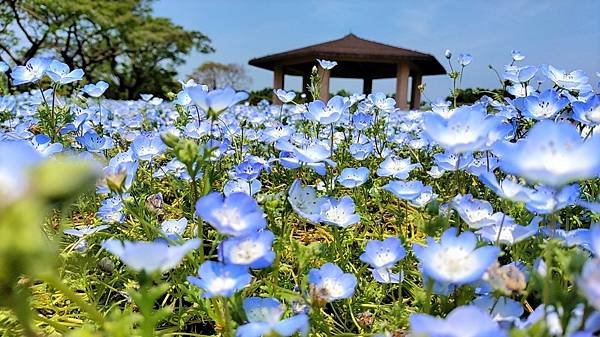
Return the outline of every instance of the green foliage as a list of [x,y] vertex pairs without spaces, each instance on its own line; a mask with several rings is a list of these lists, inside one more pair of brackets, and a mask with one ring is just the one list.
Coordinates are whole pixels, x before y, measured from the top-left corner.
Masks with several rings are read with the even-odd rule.
[[199,83],[206,85],[211,89],[231,87],[237,90],[246,90],[253,80],[246,74],[245,69],[243,65],[231,63],[227,64],[209,61],[203,63],[195,69],[189,77],[195,80]]
[[[498,99],[504,96],[504,90],[500,89],[485,89],[476,87],[478,88],[474,88],[456,89],[456,103],[459,105],[472,104],[484,96],[488,96],[494,99]],[[445,99],[452,102],[453,96],[449,96]]]
[[3,53],[4,61],[15,64],[24,64],[28,59],[46,51],[51,51],[72,68],[83,68],[87,80],[91,82],[103,80],[111,84],[105,97],[128,99],[138,98],[140,93],[150,93],[161,96],[177,88],[178,84],[173,78],[176,74],[175,67],[185,61],[183,57],[194,49],[204,53],[213,51],[208,37],[197,31],[187,31],[183,27],[173,24],[169,19],[152,16],[151,1],[145,0],[124,0],[103,2],[100,6],[97,1],[89,0],[72,1],[66,0],[5,0],[0,7],[0,27],[12,27],[0,33],[0,49]]

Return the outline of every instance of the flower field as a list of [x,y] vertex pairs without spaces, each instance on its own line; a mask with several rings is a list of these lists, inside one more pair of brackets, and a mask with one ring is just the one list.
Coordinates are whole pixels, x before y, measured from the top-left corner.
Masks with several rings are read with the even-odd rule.
[[455,57],[447,51],[452,95],[421,110],[399,111],[393,98],[380,93],[319,100],[319,76],[337,65],[332,61],[316,61],[307,101],[294,92],[279,89],[275,93],[284,105],[247,104],[248,93],[227,88],[211,90],[193,81],[182,83],[182,90],[167,97],[142,96],[136,102],[102,99],[107,82],[83,84],[83,72],[54,59],[32,58],[23,66],[0,65],[4,81],[28,91],[0,97],[0,336],[240,336],[428,336],[433,337],[550,336],[595,337],[600,330],[600,137],[594,130],[600,122],[599,78],[576,71],[565,71],[550,65],[529,66],[518,51],[497,73],[503,94],[491,93],[472,104],[458,105],[455,92],[473,59],[468,53]]

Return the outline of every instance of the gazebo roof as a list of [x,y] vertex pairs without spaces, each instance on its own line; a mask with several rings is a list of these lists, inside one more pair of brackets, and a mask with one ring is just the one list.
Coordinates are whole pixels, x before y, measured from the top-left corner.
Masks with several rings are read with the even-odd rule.
[[419,69],[422,75],[433,75],[446,74],[445,69],[432,55],[376,42],[360,38],[352,33],[340,39],[253,59],[249,61],[250,65],[274,71],[275,66],[280,65],[285,67],[285,73],[295,75],[301,75],[310,73],[310,69],[315,65],[315,59],[324,59],[337,61],[338,65],[331,70],[331,77],[354,78],[370,78],[375,79],[396,77],[397,71],[397,64],[402,61],[410,61],[415,68]]

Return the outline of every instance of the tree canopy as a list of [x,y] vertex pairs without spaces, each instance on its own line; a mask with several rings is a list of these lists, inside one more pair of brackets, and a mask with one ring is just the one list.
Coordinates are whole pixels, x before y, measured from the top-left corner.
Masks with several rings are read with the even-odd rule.
[[207,36],[197,31],[188,31],[165,18],[152,16],[151,0],[112,0],[100,2],[93,0],[0,0],[0,59],[10,64],[24,64],[30,57],[45,55],[58,58],[73,68],[82,68],[88,81],[104,80],[110,84],[106,97],[128,99],[138,98],[140,93],[149,93],[160,95],[177,88],[177,83],[174,79],[176,66],[184,63],[184,56],[194,49],[205,54],[214,51]]
[[209,61],[203,63],[198,67],[194,71],[190,76],[195,81],[206,85],[211,89],[221,88],[229,86],[237,90],[246,90],[251,83],[251,78],[246,73],[245,69],[242,65],[233,63],[227,64]]

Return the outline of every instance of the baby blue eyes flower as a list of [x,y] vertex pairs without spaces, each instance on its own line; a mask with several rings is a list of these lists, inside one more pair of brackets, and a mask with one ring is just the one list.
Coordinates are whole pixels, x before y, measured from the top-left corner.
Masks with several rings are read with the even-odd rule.
[[325,199],[317,197],[316,190],[310,186],[303,187],[300,180],[296,179],[292,184],[288,192],[288,200],[292,208],[298,215],[312,223],[317,223],[319,220],[321,212],[321,205]]
[[532,127],[525,138],[515,143],[509,143],[503,142],[494,144],[493,152],[500,157],[500,166],[505,172],[517,175],[526,179],[531,182],[537,182],[551,186],[559,187],[574,181],[597,177],[600,172],[600,137],[592,137],[584,142],[575,126],[564,122],[557,123],[549,120],[542,120]]
[[351,273],[345,273],[337,266],[331,263],[326,263],[319,269],[314,268],[309,271],[308,278],[311,293],[313,297],[320,301],[329,302],[341,299],[350,298],[353,294],[357,283],[357,279],[355,275]]
[[193,102],[193,103],[206,112],[219,113],[248,98],[248,94],[244,92],[237,92],[233,89],[229,87],[222,89],[217,89],[207,92],[200,86],[195,86],[193,87],[189,87],[185,89]]
[[452,203],[453,208],[457,211],[462,220],[466,222],[471,228],[481,228],[493,224],[494,222],[491,218],[493,212],[492,205],[488,202],[484,200],[480,200],[473,198],[473,196],[469,194],[463,196],[459,194],[453,198]]
[[100,81],[95,84],[87,84],[82,88],[82,92],[87,94],[92,97],[97,98],[101,96],[107,89],[109,86],[109,84],[103,81]]
[[94,153],[98,153],[108,149],[113,148],[114,142],[109,136],[98,135],[93,129],[89,129],[83,136],[79,137],[75,137],[76,141],[80,143],[88,151]]
[[373,240],[369,240],[366,246],[365,251],[360,257],[360,260],[368,264],[372,267],[372,275],[377,282],[384,283],[398,283],[403,278],[400,273],[395,273],[391,272],[391,268],[407,254],[399,238],[391,237],[381,241]]
[[90,225],[84,225],[86,226],[82,226],[75,228],[69,228],[64,230],[63,233],[69,235],[74,236],[80,238],[84,238],[82,237],[87,236],[106,229],[110,227],[109,225],[100,225],[96,226]]
[[[511,81],[512,83],[519,84],[519,88],[523,86],[519,83],[525,83],[529,81],[534,77],[538,70],[538,67],[532,66],[525,66],[521,67],[517,66],[506,66],[504,70],[503,75],[504,79]],[[534,90],[528,90],[529,94]]]
[[26,66],[18,66],[14,67],[11,73],[11,77],[13,78],[13,84],[17,85],[29,83],[34,83],[42,78],[50,62],[50,60],[46,58],[33,58],[26,62]]
[[422,166],[419,164],[412,164],[410,158],[401,159],[401,158],[391,155],[390,155],[380,164],[377,170],[377,175],[382,177],[391,176],[397,179],[403,180],[408,178],[411,171]]
[[28,173],[30,169],[42,161],[42,157],[27,141],[0,141],[0,206],[7,204],[23,195],[29,187]]
[[493,246],[487,246],[476,248],[477,244],[477,240],[475,236],[472,232],[463,232],[457,237],[457,232],[456,228],[450,228],[443,233],[439,243],[428,237],[428,247],[417,244],[413,245],[413,251],[421,264],[425,275],[441,283],[449,283],[458,285],[471,283],[480,279],[487,269],[496,259],[500,252],[500,248]]
[[457,108],[451,116],[447,119],[434,113],[425,114],[423,118],[423,128],[428,137],[445,149],[454,153],[458,153],[469,152],[483,149],[487,143],[490,132],[500,125],[500,120],[494,116],[490,116],[482,105],[478,105],[468,106]]
[[331,198],[325,198],[319,207],[321,208],[319,221],[323,223],[337,226],[342,228],[346,228],[360,221],[360,216],[355,213],[355,206],[354,202],[350,196],[344,196],[338,200]]
[[247,266],[254,269],[260,269],[269,267],[273,262],[276,255],[272,248],[272,244],[275,238],[272,232],[267,230],[241,237],[234,237],[224,240],[219,247],[219,254],[222,260],[227,264],[233,264]]
[[548,89],[537,95],[531,95],[524,98],[524,110],[522,111],[524,116],[537,120],[549,118],[553,118],[555,115],[569,104],[569,100],[565,97],[559,96],[558,92],[552,89]]
[[46,70],[46,74],[51,78],[53,82],[63,85],[66,84],[81,80],[84,74],[83,69],[76,69],[71,72],[68,65],[57,60],[53,60],[49,65]]
[[600,95],[596,94],[588,98],[585,102],[577,101],[572,103],[573,111],[573,118],[585,124],[592,125],[596,125],[600,124]]
[[370,94],[367,96],[367,100],[371,102],[375,107],[383,111],[393,111],[395,107],[396,101],[392,98],[388,98],[384,93],[378,92],[376,93]]
[[373,116],[367,113],[361,112],[357,113],[352,116],[352,125],[356,130],[360,130],[360,131],[364,130],[368,128],[372,125],[373,121]]
[[468,65],[472,62],[473,58],[473,56],[472,55],[467,53],[468,54],[459,54],[458,59],[459,64],[464,67]]
[[262,210],[256,201],[247,194],[239,192],[233,193],[225,198],[218,192],[213,192],[199,199],[196,204],[195,214],[211,225],[222,234],[233,236],[242,236],[254,233],[265,228],[266,224],[265,216]]
[[35,136],[32,140],[32,145],[42,156],[47,157],[51,156],[62,151],[64,146],[60,143],[52,143],[49,136],[42,134],[40,134]]
[[361,167],[357,168],[347,168],[343,169],[339,176],[336,178],[339,184],[347,188],[353,188],[359,186],[363,184],[368,180],[369,174],[369,169],[365,167]]
[[167,148],[166,146],[158,135],[153,135],[139,134],[134,140],[131,145],[131,148],[138,159],[142,161],[150,161],[155,157],[163,153]]
[[525,57],[520,51],[516,50],[512,50],[511,53],[512,59],[515,61],[521,61],[525,59]]
[[256,179],[249,181],[241,179],[231,179],[233,180],[228,180],[225,184],[223,188],[223,195],[228,196],[237,192],[241,192],[252,196],[260,191],[262,187],[262,183]]
[[581,70],[577,70],[569,73],[564,70],[558,69],[550,65],[541,67],[546,76],[552,81],[559,87],[569,90],[582,90],[591,89],[591,85],[587,84],[588,78],[585,73]]
[[506,332],[501,329],[498,323],[493,320],[488,314],[475,306],[462,306],[455,309],[447,315],[445,319],[438,318],[425,314],[414,314],[409,318],[411,331],[414,336],[445,337],[503,337],[507,336]]
[[282,316],[285,310],[283,305],[277,300],[273,298],[266,298],[251,297],[244,299],[243,307],[249,322],[239,327],[236,333],[236,337],[257,337],[274,335],[285,337],[298,333],[302,336],[307,336],[309,329],[309,317],[305,314],[299,314],[282,320]]
[[166,220],[161,223],[160,228],[161,233],[171,240],[176,240],[181,238],[187,228],[188,224],[188,220],[184,217],[177,220],[173,219],[171,220]]
[[116,256],[131,269],[137,271],[145,271],[146,273],[161,272],[165,272],[176,267],[187,254],[200,246],[200,239],[194,239],[188,240],[181,245],[170,246],[164,242],[138,242],[122,241],[110,239],[103,242],[102,247],[112,254]]
[[207,298],[220,297],[229,297],[245,287],[249,284],[252,278],[246,266],[227,264],[211,261],[206,261],[199,266],[198,277],[192,276],[188,276],[187,280],[195,286],[203,290],[203,297]]
[[492,224],[484,227],[475,232],[485,240],[492,243],[496,242],[509,245],[512,245],[533,236],[537,233],[539,228],[538,226],[542,219],[541,217],[537,216],[533,218],[528,226],[522,226],[518,224],[509,216],[502,213],[495,213],[491,218],[496,221]]
[[286,91],[282,89],[275,89],[274,92],[280,100],[284,103],[288,103],[293,101],[296,96],[296,93],[293,91]]
[[4,73],[10,69],[8,64],[2,61],[0,61],[0,73]]
[[333,96],[326,104],[320,100],[313,101],[308,104],[308,110],[305,114],[307,118],[314,121],[324,125],[327,125],[338,121],[342,115],[347,112],[349,107],[349,103],[343,97],[339,96]]
[[337,63],[336,61],[332,61],[317,59],[318,62],[321,67],[326,70],[329,70],[333,68],[337,65]]
[[402,200],[413,200],[420,196],[426,186],[420,181],[416,180],[414,181],[391,181],[387,184],[383,186],[384,189],[394,194],[398,198]]
[[235,167],[234,172],[235,177],[241,179],[248,181],[258,178],[259,175],[264,165],[261,163],[251,159],[247,159]]

